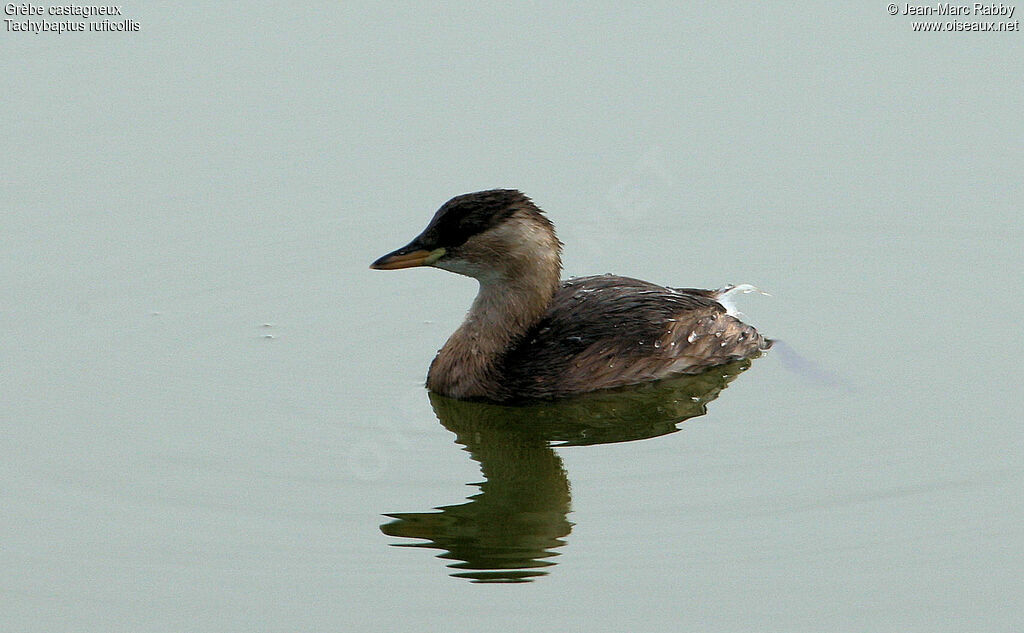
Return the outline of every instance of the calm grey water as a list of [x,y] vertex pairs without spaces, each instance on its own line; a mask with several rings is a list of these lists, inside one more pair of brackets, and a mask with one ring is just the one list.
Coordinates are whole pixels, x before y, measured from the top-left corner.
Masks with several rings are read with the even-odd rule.
[[[138,33],[35,34],[0,30],[0,438],[0,631],[43,631],[960,631],[1024,631],[1024,448],[1019,331],[1024,153],[1024,42],[1020,33],[913,33],[909,19],[867,2],[809,6],[515,8],[486,3],[380,8],[354,3],[273,8],[231,3],[170,5],[122,4]],[[515,412],[430,398],[421,386],[429,361],[472,301],[475,283],[437,270],[369,271],[369,261],[411,239],[448,196],[494,186],[521,188],[547,210],[565,244],[565,274],[617,273],[685,287],[753,282],[772,296],[746,295],[741,307],[761,330],[785,343],[741,373],[641,390],[625,398]]]

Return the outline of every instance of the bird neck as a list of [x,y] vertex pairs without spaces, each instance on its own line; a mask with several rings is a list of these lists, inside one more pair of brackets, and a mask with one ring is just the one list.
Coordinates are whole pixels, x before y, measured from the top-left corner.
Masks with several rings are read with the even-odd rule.
[[428,388],[443,395],[459,398],[488,397],[501,392],[501,378],[498,374],[498,364],[502,357],[545,313],[559,284],[560,266],[557,250],[548,250],[547,255],[538,259],[523,260],[510,269],[493,275],[477,277],[481,287],[462,325],[453,333],[432,363],[427,382]]

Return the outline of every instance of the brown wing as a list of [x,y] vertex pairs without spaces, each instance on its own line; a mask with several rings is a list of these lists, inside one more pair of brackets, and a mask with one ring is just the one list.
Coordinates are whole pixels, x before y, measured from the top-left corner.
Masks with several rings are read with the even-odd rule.
[[642,382],[683,373],[698,373],[710,367],[753,356],[769,345],[753,328],[726,314],[724,308],[713,299],[714,291],[672,289],[635,279],[606,275],[566,280],[555,296],[547,313],[503,358],[501,375],[505,377],[505,389],[515,397],[526,398],[551,397]]

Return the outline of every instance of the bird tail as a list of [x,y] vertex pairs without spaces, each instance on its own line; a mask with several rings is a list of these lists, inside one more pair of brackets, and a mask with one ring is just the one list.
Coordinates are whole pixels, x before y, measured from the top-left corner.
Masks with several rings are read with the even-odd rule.
[[[713,291],[712,297],[726,309],[727,314],[737,317],[743,315],[737,308],[735,303],[736,295],[754,292],[767,296],[771,296],[769,293],[765,292],[750,284],[740,284],[736,285],[729,285]],[[765,339],[769,347],[771,342]]]

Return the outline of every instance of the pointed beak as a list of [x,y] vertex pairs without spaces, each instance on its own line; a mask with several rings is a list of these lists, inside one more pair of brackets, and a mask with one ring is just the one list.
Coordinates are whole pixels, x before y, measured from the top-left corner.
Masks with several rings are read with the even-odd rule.
[[445,248],[439,248],[432,250],[426,250],[415,241],[408,245],[394,251],[379,258],[370,265],[370,269],[385,270],[394,270],[422,266],[427,266],[432,264],[445,254]]

